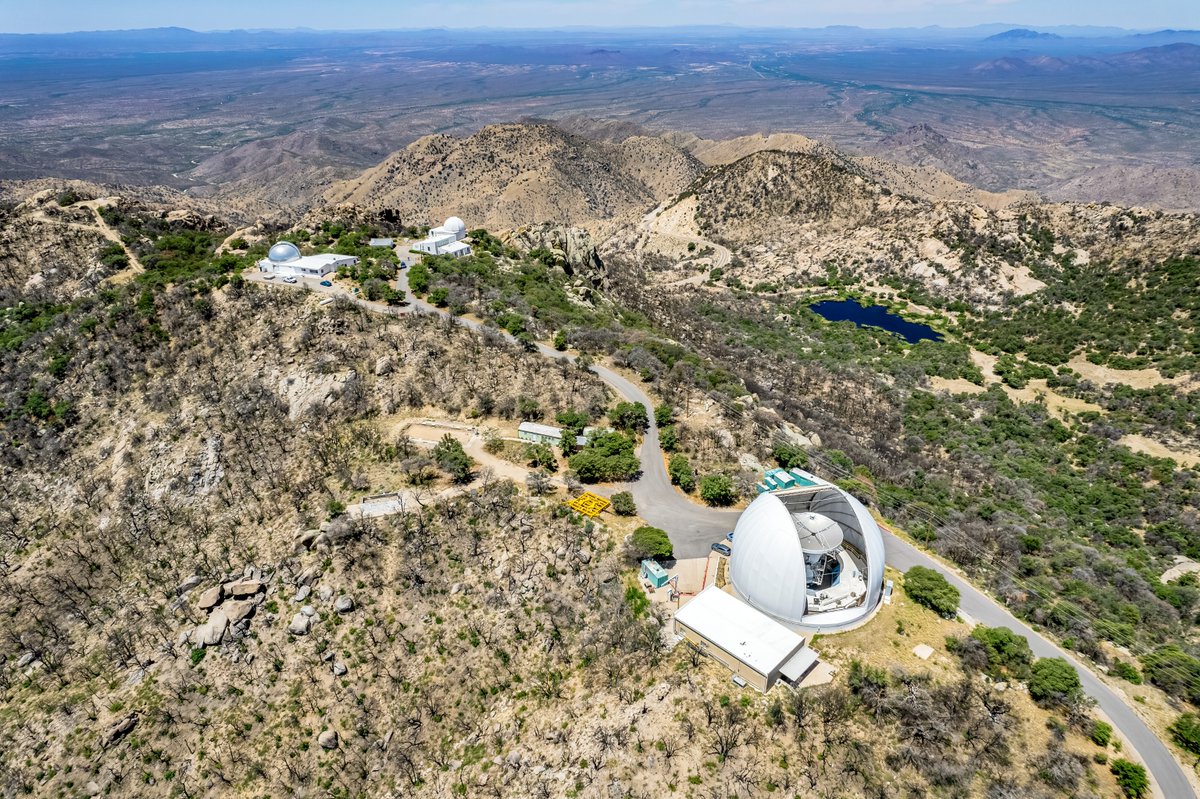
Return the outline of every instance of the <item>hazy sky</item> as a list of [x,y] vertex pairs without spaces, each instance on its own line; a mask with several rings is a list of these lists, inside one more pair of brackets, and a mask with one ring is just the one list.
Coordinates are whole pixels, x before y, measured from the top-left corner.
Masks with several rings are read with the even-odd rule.
[[178,26],[201,30],[308,27],[326,29],[445,27],[546,27],[576,25],[624,26],[637,25],[723,24],[800,27],[848,24],[872,27],[944,25],[959,26],[996,22],[1041,26],[1070,24],[1118,26],[1132,28],[1200,28],[1200,0],[512,0],[504,3],[493,0],[319,0],[203,0],[188,2],[167,0],[0,0],[0,32],[40,32]]

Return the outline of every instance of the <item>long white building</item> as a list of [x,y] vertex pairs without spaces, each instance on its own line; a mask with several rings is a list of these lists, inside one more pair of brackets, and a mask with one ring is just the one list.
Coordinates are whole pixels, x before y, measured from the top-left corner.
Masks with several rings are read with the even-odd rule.
[[328,253],[304,256],[292,242],[280,241],[271,247],[266,258],[257,261],[258,271],[286,276],[305,277],[323,277],[336,271],[339,266],[357,264],[359,259],[355,256],[351,256]]

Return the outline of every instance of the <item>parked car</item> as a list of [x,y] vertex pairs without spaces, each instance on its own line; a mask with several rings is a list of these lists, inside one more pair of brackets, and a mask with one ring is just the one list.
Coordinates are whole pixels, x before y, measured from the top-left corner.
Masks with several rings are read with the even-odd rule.
[[733,542],[734,538],[734,531],[731,531],[727,533],[725,537],[727,541],[732,542]]
[[275,275],[270,273],[263,275],[263,280],[273,280],[275,279]]
[[712,551],[716,552],[721,555],[727,557],[731,556],[731,548],[722,543],[716,543],[711,546]]
[[322,280],[321,282],[320,280],[320,285],[324,287],[332,287],[332,282],[328,280]]
[[297,277],[288,275],[282,278],[283,282],[291,284],[297,283]]

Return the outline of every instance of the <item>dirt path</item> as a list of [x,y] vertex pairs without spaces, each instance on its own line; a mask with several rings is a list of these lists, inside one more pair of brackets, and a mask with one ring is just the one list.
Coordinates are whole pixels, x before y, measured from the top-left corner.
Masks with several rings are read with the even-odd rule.
[[215,256],[223,254],[233,240],[246,236],[257,230],[257,226],[250,226],[236,230],[224,239],[217,247],[214,252]]
[[51,224],[61,224],[71,228],[100,234],[108,240],[121,246],[129,261],[129,266],[116,275],[108,278],[109,282],[120,284],[130,282],[136,275],[146,271],[134,252],[127,247],[117,232],[107,224],[99,213],[99,209],[111,205],[118,200],[114,196],[90,200],[82,200],[69,207],[89,208],[97,223],[92,225],[61,218],[49,217],[41,207],[31,213],[32,217]]
[[[688,197],[667,208],[661,204],[642,218],[640,230],[652,238],[656,237],[667,240],[682,247],[686,254],[688,244],[694,244],[697,252],[710,247],[714,252],[709,256],[711,268],[725,268],[730,262],[733,256],[729,249],[701,236],[695,225],[695,215],[698,201],[693,197]],[[703,282],[705,276],[694,276],[668,285],[680,285],[693,282]]]

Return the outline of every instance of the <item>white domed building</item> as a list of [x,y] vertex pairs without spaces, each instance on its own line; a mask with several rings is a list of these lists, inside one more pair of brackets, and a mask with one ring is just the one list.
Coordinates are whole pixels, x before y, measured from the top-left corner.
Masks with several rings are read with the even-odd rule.
[[885,552],[881,529],[863,505],[847,492],[806,472],[774,470],[760,487],[762,492],[739,517],[733,535],[728,569],[729,585],[710,585],[678,609],[674,618],[676,632],[697,649],[733,671],[733,682],[766,692],[780,679],[797,687],[818,662],[818,654],[807,645],[805,635],[851,629],[867,621],[880,605],[883,592]]
[[456,258],[462,258],[470,255],[472,251],[469,245],[463,240],[466,236],[466,227],[464,222],[456,216],[451,216],[440,226],[431,229],[426,239],[416,243],[412,249],[434,255],[449,255]]
[[304,256],[296,245],[287,241],[279,241],[269,249],[267,257],[257,262],[258,270],[262,272],[285,276],[321,278],[336,271],[339,266],[357,264],[359,259],[354,256],[326,253]]
[[882,592],[885,553],[881,530],[872,516],[857,499],[833,485],[821,481],[817,485],[760,494],[740,516],[734,531],[733,550],[729,565],[730,580],[737,595],[747,603],[784,624],[828,631],[853,627],[877,608]]

